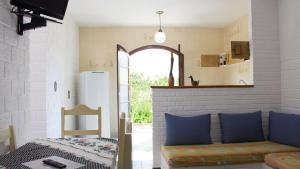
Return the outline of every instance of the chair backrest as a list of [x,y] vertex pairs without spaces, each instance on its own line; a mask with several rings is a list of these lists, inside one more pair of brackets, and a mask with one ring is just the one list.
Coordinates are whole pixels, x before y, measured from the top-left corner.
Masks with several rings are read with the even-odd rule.
[[118,141],[119,148],[118,155],[118,169],[132,169],[132,142],[131,125],[132,125],[130,120],[127,120],[125,116],[125,113],[122,113],[120,120],[119,126]]
[[[13,127],[12,126],[8,126],[10,127],[6,129],[0,129],[0,142],[1,146],[3,144],[5,149],[3,153],[6,153],[15,151],[15,138],[13,130]],[[5,144],[8,140],[9,144],[7,147]]]
[[[75,107],[75,108],[67,110],[63,107],[61,110],[61,137],[63,138],[66,136],[73,136],[90,135],[99,135],[97,136],[101,137],[101,109],[99,106],[98,110],[91,109],[88,107],[84,105],[79,105]],[[65,130],[65,116],[67,116],[68,115],[78,116],[83,115],[97,115],[98,117],[98,129],[94,130]]]

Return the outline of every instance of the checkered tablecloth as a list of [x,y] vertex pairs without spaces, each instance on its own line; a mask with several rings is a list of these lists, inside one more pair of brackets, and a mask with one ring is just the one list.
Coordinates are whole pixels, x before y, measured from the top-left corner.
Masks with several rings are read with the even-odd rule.
[[0,165],[4,166],[10,169],[27,169],[29,168],[23,165],[23,163],[43,158],[52,156],[56,156],[79,163],[85,165],[79,169],[112,169],[115,165],[117,150],[117,141],[113,139],[100,138],[100,139],[74,138],[70,138],[66,139],[38,139],[24,145],[19,148],[14,152],[1,156],[0,157]]

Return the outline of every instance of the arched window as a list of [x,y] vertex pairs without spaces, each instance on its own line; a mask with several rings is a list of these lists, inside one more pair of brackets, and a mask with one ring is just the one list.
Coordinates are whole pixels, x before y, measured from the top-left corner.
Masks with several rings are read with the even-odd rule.
[[152,49],[159,49],[169,51],[171,53],[176,54],[174,55],[178,56],[178,61],[179,73],[178,71],[179,79],[179,86],[184,86],[184,54],[180,52],[180,44],[179,46],[178,44],[179,48],[177,51],[176,49],[165,46],[159,45],[146,45],[148,46],[143,46],[133,50],[129,52],[129,54],[130,56],[142,51]]

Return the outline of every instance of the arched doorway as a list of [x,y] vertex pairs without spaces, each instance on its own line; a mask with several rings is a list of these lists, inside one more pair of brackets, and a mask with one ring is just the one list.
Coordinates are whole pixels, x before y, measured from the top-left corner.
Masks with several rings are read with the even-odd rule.
[[[184,83],[183,73],[184,71],[184,56],[180,51],[180,44],[178,50],[166,46],[156,45],[146,45],[148,46],[143,46],[128,52],[121,46],[118,47],[119,60],[118,62],[119,96],[120,111],[128,110],[128,114],[131,114],[134,123],[133,128],[133,162],[137,165],[144,165],[144,163],[149,163],[152,159],[152,105],[151,86],[168,86],[168,78],[171,60],[172,55],[174,59],[173,73],[175,80],[175,86],[182,86]],[[124,75],[128,75],[128,82],[124,76]],[[127,92],[129,93],[126,93],[126,85],[128,85]],[[123,97],[128,95],[128,99]]]
[[129,58],[130,56],[142,51],[146,50],[155,49],[159,49],[164,50],[177,55],[178,57],[178,71],[179,80],[178,85],[180,86],[184,86],[184,55],[180,50],[180,44],[178,44],[178,50],[175,49],[170,47],[159,45],[148,45],[137,48],[129,52],[122,46],[118,44],[117,47],[117,102],[118,106],[117,111],[118,115],[117,116],[119,119],[119,113],[121,112],[125,112],[128,116],[128,114],[130,110],[129,80]]

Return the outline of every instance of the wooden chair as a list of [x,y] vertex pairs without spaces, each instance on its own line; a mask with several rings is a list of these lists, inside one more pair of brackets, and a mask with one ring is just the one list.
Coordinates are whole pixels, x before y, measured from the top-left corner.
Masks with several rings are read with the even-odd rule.
[[[99,106],[98,110],[91,109],[88,107],[84,105],[79,105],[75,107],[75,108],[67,110],[65,110],[64,106],[61,110],[61,137],[63,138],[66,136],[73,136],[90,135],[98,135],[98,137],[101,137],[101,109]],[[67,115],[72,115],[76,116],[83,115],[97,115],[98,117],[98,129],[96,130],[65,130],[65,116]]]
[[[0,129],[0,144],[1,144],[5,145],[4,152],[2,153],[5,153],[6,155],[6,153],[15,151],[15,138],[13,130],[13,128],[10,124],[9,128],[5,129]],[[6,146],[5,144],[6,144],[7,141],[9,141],[9,145]]]
[[119,134],[118,143],[119,147],[118,156],[118,169],[132,169],[132,132],[131,125],[132,125],[131,121],[126,120],[125,115],[125,113],[122,113],[120,120],[119,127]]

